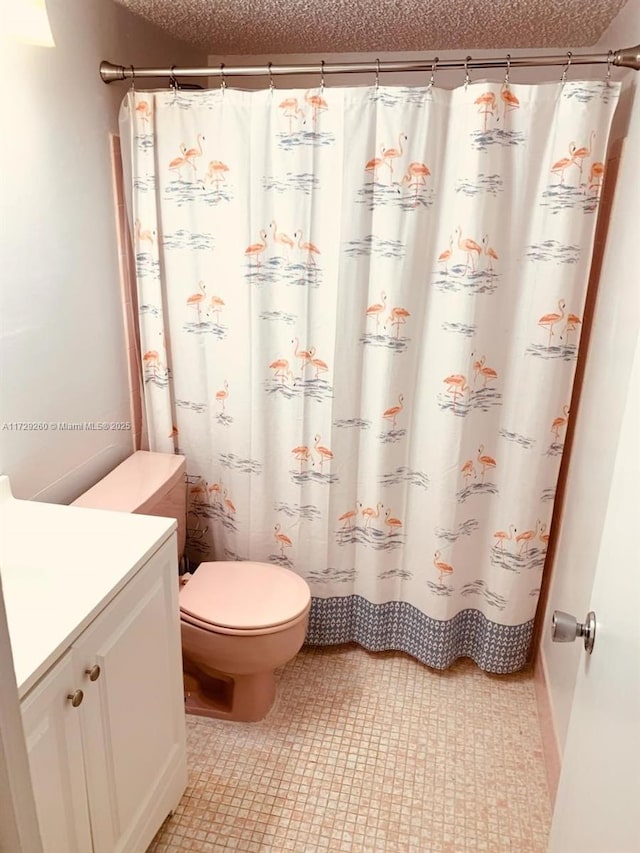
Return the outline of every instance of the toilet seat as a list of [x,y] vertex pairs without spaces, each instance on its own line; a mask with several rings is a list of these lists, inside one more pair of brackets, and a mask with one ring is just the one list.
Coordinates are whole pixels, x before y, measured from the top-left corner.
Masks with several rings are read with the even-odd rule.
[[246,636],[276,632],[306,616],[310,603],[310,591],[306,582],[292,571],[273,564],[245,561],[202,563],[195,573],[179,592],[180,615],[183,621],[205,630],[220,633]]
[[188,615],[182,611],[180,613],[180,620],[182,624],[189,625],[209,634],[217,634],[226,635],[232,637],[244,637],[248,638],[253,637],[274,634],[293,628],[299,623],[308,619],[308,607],[297,617],[289,621],[270,627],[265,627],[252,630],[231,628],[215,625],[210,622],[203,621]]

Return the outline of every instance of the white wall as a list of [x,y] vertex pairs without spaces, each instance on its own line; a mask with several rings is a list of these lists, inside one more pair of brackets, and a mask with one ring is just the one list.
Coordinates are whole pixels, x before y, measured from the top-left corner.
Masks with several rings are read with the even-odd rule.
[[[565,645],[552,644],[550,635],[551,615],[554,609],[569,611],[582,620],[588,610],[603,529],[634,350],[640,331],[640,297],[638,293],[637,230],[638,188],[640,184],[640,95],[638,73],[630,71],[625,74],[625,85],[613,134],[627,135],[612,209],[585,370],[582,394],[577,412],[573,445],[567,473],[566,489],[541,641],[541,662],[545,673],[554,726],[560,754],[564,748],[578,669],[584,652],[581,644]],[[640,42],[640,3],[630,0],[599,43],[604,46],[619,48]],[[630,564],[626,570],[636,573],[638,567]],[[638,466],[638,459],[629,462]]]
[[[47,5],[56,47],[51,49],[2,42],[5,72],[2,168],[2,232],[0,298],[0,471],[10,476],[15,497],[64,502],[74,498],[132,451],[131,432],[91,432],[15,431],[1,426],[10,423],[130,421],[126,354],[120,294],[108,133],[117,132],[117,113],[126,83],[103,84],[97,72],[100,60],[139,65],[202,64],[206,58],[108,0],[48,0]],[[165,85],[167,81],[147,81],[147,87]]]

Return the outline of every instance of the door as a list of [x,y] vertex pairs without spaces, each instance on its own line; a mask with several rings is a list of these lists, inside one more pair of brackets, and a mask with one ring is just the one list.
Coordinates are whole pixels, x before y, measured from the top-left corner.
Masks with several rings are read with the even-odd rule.
[[[597,623],[594,649],[591,657],[585,653],[577,678],[550,838],[549,853],[638,853],[640,849],[640,618],[640,561],[637,532],[640,519],[638,498],[640,429],[640,345],[637,344],[621,431],[590,607],[596,614]],[[586,614],[575,614],[581,621]]]
[[166,816],[177,804],[186,784],[185,731],[177,599],[176,541],[174,535],[148,561],[74,644],[72,652],[77,679],[82,679],[85,696],[82,711],[82,728],[89,808],[95,853],[138,853],[146,848]]
[[85,785],[80,722],[81,706],[73,707],[68,698],[79,686],[75,678],[70,653],[67,653],[33,689],[21,704],[24,731],[38,822],[45,853],[86,853],[92,849]]

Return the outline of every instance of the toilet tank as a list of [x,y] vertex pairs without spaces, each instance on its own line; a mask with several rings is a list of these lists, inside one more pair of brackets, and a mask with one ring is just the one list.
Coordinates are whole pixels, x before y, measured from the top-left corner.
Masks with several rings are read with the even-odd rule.
[[185,458],[178,455],[145,451],[136,451],[95,485],[76,499],[71,506],[102,509],[156,516],[175,518],[178,525],[178,555],[180,559],[184,551],[186,532],[186,501]]

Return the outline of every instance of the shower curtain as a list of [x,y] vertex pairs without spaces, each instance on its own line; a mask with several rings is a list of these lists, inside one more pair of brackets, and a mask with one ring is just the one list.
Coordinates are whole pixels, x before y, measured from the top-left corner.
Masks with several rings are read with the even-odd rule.
[[247,91],[232,90],[131,92],[121,108],[121,131],[135,251],[146,409],[151,449],[185,454],[188,473],[188,553],[193,560],[259,560],[291,568],[309,582],[313,595],[308,644],[356,642],[371,650],[399,649],[438,669],[466,655],[487,671],[506,674],[525,665],[539,592],[566,428],[610,124],[620,86],[599,81],[520,86],[506,82],[475,83],[449,91],[426,86]]

